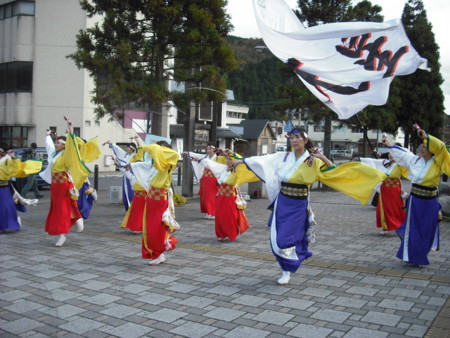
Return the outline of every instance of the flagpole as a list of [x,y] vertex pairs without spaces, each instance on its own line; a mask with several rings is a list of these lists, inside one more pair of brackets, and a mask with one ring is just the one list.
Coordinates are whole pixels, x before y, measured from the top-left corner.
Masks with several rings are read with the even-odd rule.
[[362,128],[364,136],[370,147],[372,151],[372,155],[376,158],[378,158],[377,153],[374,149],[368,137],[366,128],[363,125],[358,115],[359,114],[355,114],[356,117],[359,123],[361,128]]

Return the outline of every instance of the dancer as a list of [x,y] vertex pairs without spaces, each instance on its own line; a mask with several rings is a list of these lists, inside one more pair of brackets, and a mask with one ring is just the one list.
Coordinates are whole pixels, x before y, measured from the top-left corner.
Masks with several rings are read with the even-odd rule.
[[[42,198],[44,196],[39,193],[39,191],[36,176],[36,174],[32,174],[27,177],[27,181],[25,185],[22,189],[20,193],[20,195],[24,198],[26,198],[27,193],[31,190],[33,190],[36,199]],[[29,156],[30,157],[27,158],[36,160],[36,151],[37,147],[36,143],[31,143],[30,148],[27,152]]]
[[145,199],[145,203],[144,224],[142,234],[142,257],[149,260],[148,265],[156,265],[162,263],[166,260],[164,252],[174,250],[177,239],[170,234],[176,230],[169,223],[164,221],[164,215],[169,207],[170,195],[170,189],[172,178],[172,171],[176,168],[179,158],[179,154],[175,151],[164,141],[160,141],[155,144],[143,145],[138,148],[138,155],[145,151],[151,158],[154,170],[148,170],[140,171],[139,167],[142,167],[143,163],[130,163],[126,168],[130,168],[137,178],[147,175],[147,179],[142,180],[140,183],[148,186],[148,193]]
[[76,200],[78,197],[78,191],[81,187],[90,173],[90,171],[81,159],[75,136],[73,133],[72,123],[69,118],[65,117],[67,124],[67,128],[69,132],[67,138],[63,136],[56,138],[55,143],[53,143],[50,130],[47,130],[46,143],[46,147],[48,155],[48,165],[46,169],[39,174],[50,186],[51,203],[45,226],[45,231],[50,235],[56,235],[59,236],[54,246],[62,247],[66,240],[66,235],[74,224],[77,224],[77,232],[82,232],[84,228],[82,218]]
[[[137,155],[137,148],[136,143],[132,142],[128,144],[125,151],[120,147],[115,144],[112,144],[109,140],[103,144],[108,144],[110,149],[112,149],[115,156],[115,160],[116,164],[123,175],[122,190],[122,198],[125,211],[128,211],[130,205],[133,198],[133,186],[126,174],[125,166],[129,163],[132,163],[138,161],[143,161],[144,159],[142,155],[140,156]],[[131,138],[140,143],[140,138],[138,136]]]
[[429,264],[428,255],[431,249],[439,250],[439,215],[441,207],[438,201],[438,193],[437,189],[442,171],[445,175],[450,175],[450,155],[442,141],[428,134],[416,124],[417,134],[424,141],[419,146],[417,150],[418,155],[415,155],[407,149],[394,145],[392,141],[384,135],[381,141],[388,146],[397,163],[409,169],[409,175],[412,183],[412,187],[410,195],[406,203],[407,208],[406,215],[406,220],[397,231],[401,240],[401,244],[397,254],[397,258],[416,266]]
[[97,195],[96,191],[92,186],[90,183],[89,179],[87,178],[85,182],[83,184],[79,191],[79,195],[77,201],[78,208],[81,214],[83,220],[87,220],[90,214],[94,202],[97,201]]
[[[249,224],[243,209],[239,209],[236,202],[240,194],[238,187],[244,183],[258,181],[259,178],[243,166],[236,169],[230,168],[233,163],[233,159],[238,160],[243,158],[238,152],[233,152],[226,150],[226,156],[219,156],[224,159],[218,159],[218,162],[205,158],[199,160],[199,163],[211,171],[217,179],[220,185],[216,200],[215,234],[219,241],[224,242],[227,237],[230,241],[234,241],[241,234],[248,230]],[[218,163],[225,160],[226,164]]]
[[314,228],[309,226],[313,216],[309,206],[309,188],[317,179],[330,187],[347,194],[364,204],[368,202],[376,185],[383,181],[387,177],[383,173],[359,162],[350,162],[337,167],[315,148],[303,129],[295,128],[287,135],[290,138],[293,152],[279,152],[263,156],[257,156],[235,161],[234,168],[242,162],[265,182],[269,198],[272,203],[273,210],[269,220],[271,248],[283,272],[278,281],[280,285],[288,284],[291,272],[295,272],[303,261],[313,255],[308,249],[308,241],[314,238]]
[[0,228],[0,232],[9,231],[19,231],[21,225],[20,218],[17,214],[18,210],[23,212],[27,211],[21,203],[29,205],[36,205],[37,200],[26,200],[20,196],[9,181],[11,177],[25,177],[39,172],[42,168],[42,162],[35,160],[29,160],[22,162],[19,158],[15,158],[15,153],[11,150],[6,152],[0,148]]
[[388,153],[388,159],[356,158],[361,162],[383,172],[387,177],[381,186],[378,196],[378,202],[376,208],[376,226],[382,229],[381,234],[386,234],[386,232],[396,230],[402,225],[406,218],[406,215],[404,209],[404,201],[408,194],[402,190],[402,185],[401,180],[402,176],[407,177],[408,170],[404,167],[398,165],[395,161],[392,155]]
[[[94,202],[97,201],[97,193],[91,184],[88,177],[86,179],[79,191],[79,195],[77,200],[77,204],[83,220],[86,220],[89,216]],[[79,151],[81,159],[85,164],[92,162],[96,160],[100,157],[101,153],[98,142],[98,138],[96,137],[87,142],[83,139],[76,137],[76,141]],[[79,222],[85,222],[80,220]]]
[[[145,204],[145,200],[147,195],[147,191],[141,183],[137,180],[135,174],[129,170],[126,170],[126,176],[131,184],[133,191],[133,197],[130,205],[122,221],[121,228],[128,229],[136,234],[142,232],[144,221]],[[145,163],[147,167],[143,170],[146,172],[152,172],[152,165],[151,161],[143,162],[137,161],[132,163],[140,164]]]
[[202,166],[197,162],[201,159],[208,159],[217,162],[218,157],[216,154],[217,149],[211,145],[206,146],[206,155],[190,152],[186,153],[191,160],[192,167],[196,178],[200,184],[200,188],[198,193],[200,197],[200,212],[206,214],[204,218],[212,220],[215,219],[216,207],[216,196],[219,190],[219,185],[217,179],[211,171],[211,170]]

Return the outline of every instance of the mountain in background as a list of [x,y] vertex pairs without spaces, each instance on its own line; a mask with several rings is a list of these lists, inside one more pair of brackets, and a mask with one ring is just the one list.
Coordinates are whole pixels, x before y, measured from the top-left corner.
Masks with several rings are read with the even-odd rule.
[[266,48],[262,39],[242,38],[229,35],[227,39],[230,46],[234,49],[235,55],[240,64],[238,69],[228,74],[229,78],[227,87],[234,91],[235,103],[241,104],[249,106],[249,119],[261,119],[278,120],[280,114],[274,110],[273,104],[277,101],[275,97],[275,89],[280,85],[291,81],[291,76],[284,75],[280,70],[284,64],[280,61]]

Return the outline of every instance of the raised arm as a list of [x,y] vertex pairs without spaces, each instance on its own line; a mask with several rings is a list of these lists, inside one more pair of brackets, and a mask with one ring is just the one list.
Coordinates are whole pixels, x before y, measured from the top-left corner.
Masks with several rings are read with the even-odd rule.
[[395,145],[393,141],[386,136],[382,136],[382,143],[384,143],[390,149],[389,151],[397,163],[398,165],[403,166],[407,168],[409,168],[411,163],[416,160],[417,160],[418,156],[414,155],[412,152],[405,148]]
[[444,143],[440,140],[426,133],[424,130],[420,130],[424,132],[419,135],[424,141],[428,148],[430,153],[434,154],[434,158],[436,162],[441,168],[441,169],[446,175],[450,175],[450,154],[447,149]]
[[51,132],[48,128],[46,132],[45,142],[47,154],[49,159],[55,151],[55,148],[54,143],[51,136]]

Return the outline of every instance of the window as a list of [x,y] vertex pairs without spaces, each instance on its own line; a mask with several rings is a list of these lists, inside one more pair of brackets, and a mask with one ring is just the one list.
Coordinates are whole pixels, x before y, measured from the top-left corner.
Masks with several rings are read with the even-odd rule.
[[0,92],[32,92],[32,84],[33,62],[10,62],[6,63],[0,64]]
[[100,121],[97,120],[94,122],[96,127],[100,127]]
[[9,148],[22,148],[27,146],[28,142],[28,127],[10,126],[0,126],[0,147],[8,149]]
[[89,120],[85,120],[85,127],[90,127],[91,125],[91,121]]
[[347,131],[347,127],[345,126],[334,126],[333,128],[333,132],[336,133],[346,133]]
[[73,134],[78,137],[80,137],[80,127],[74,127],[73,130]]
[[324,132],[325,130],[324,126],[322,125],[314,125],[314,132]]
[[34,2],[24,1],[17,1],[14,7],[13,15],[27,15],[34,16],[35,14],[35,4]]
[[11,2],[0,6],[0,20],[8,19],[14,16],[35,16],[35,1],[16,0],[18,1]]

